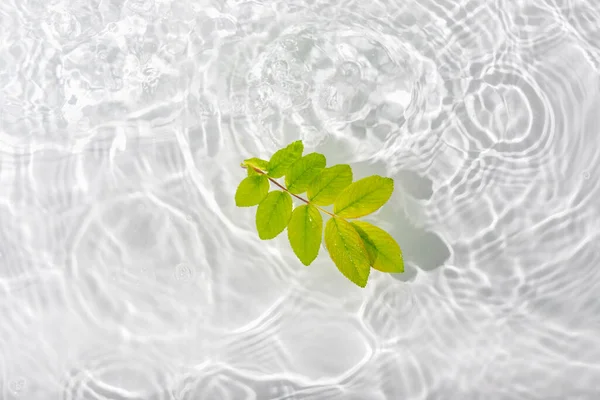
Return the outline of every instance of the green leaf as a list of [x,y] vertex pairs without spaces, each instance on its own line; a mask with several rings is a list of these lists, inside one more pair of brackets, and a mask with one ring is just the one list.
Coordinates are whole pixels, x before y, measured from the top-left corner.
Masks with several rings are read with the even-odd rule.
[[365,287],[370,273],[370,266],[369,257],[363,241],[357,232],[351,224],[341,218],[333,217],[327,222],[325,230],[325,244],[332,259],[342,274],[360,287]]
[[[399,245],[387,232],[367,222],[348,222],[353,218],[362,217],[378,210],[390,199],[394,189],[393,179],[375,175],[353,182],[354,177],[350,165],[342,164],[326,168],[326,159],[323,154],[311,153],[303,157],[304,146],[301,140],[291,143],[274,154],[269,161],[254,157],[244,160],[241,165],[248,170],[248,177],[241,182],[236,192],[235,201],[239,207],[258,205],[256,216],[256,225],[259,237],[263,240],[273,239],[286,229],[290,244],[294,252],[303,264],[308,266],[317,258],[323,241],[334,263],[343,275],[360,287],[366,286],[372,268],[389,273],[404,273],[403,255]],[[335,215],[325,225],[325,237],[322,236],[324,222],[321,212],[329,213],[319,207],[332,205]],[[308,200],[300,199],[308,203],[293,209],[292,196],[297,197],[307,191]],[[269,192],[269,180],[278,185],[283,190]],[[274,180],[285,176],[286,189]]]
[[363,240],[368,253],[371,266],[380,271],[390,273],[400,273],[404,272],[404,264],[402,254],[400,247],[390,234],[382,229],[367,222],[360,221],[356,221],[351,223]]
[[312,205],[303,205],[295,208],[293,212],[287,229],[289,242],[294,252],[303,264],[307,266],[311,264],[317,256],[321,245],[323,228],[323,219],[318,209]]
[[358,218],[369,214],[377,210],[387,202],[391,196],[394,189],[394,183],[392,179],[383,177],[377,175],[373,175],[359,180],[351,184],[344,189],[336,199],[334,203],[334,213],[339,216],[345,218]]
[[285,178],[286,187],[292,194],[299,194],[305,192],[311,183],[325,167],[326,163],[326,159],[324,155],[317,153],[310,153],[294,162],[287,171]]
[[251,158],[244,160],[243,165],[245,165],[249,167],[253,167],[260,170],[265,171],[269,170],[268,169],[268,161],[259,158],[253,157],[255,158]]
[[342,190],[352,183],[353,175],[351,167],[346,164],[340,164],[324,169],[317,178],[310,183],[307,194],[310,201],[315,204],[325,206],[332,204]]
[[304,150],[304,146],[301,140],[293,142],[286,147],[274,153],[269,162],[267,168],[271,177],[275,178],[279,178],[285,175],[289,167],[297,160],[301,157]]
[[260,239],[264,240],[273,239],[285,229],[291,217],[292,211],[292,200],[289,193],[282,191],[271,191],[258,206],[256,217],[256,226]]
[[236,205],[239,207],[250,207],[258,204],[266,197],[269,190],[269,183],[268,178],[264,175],[258,175],[249,176],[242,180],[236,191],[235,198]]

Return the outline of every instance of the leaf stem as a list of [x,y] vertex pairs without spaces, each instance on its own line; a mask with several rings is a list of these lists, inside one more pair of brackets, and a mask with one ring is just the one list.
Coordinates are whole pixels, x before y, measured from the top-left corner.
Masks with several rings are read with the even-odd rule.
[[[267,176],[268,179],[273,183],[284,191],[295,197],[303,202],[307,204],[312,205],[321,211],[331,216],[332,217],[336,217],[338,216],[334,214],[326,210],[325,210],[318,206],[311,203],[307,200],[297,195],[292,193],[286,188],[274,179],[271,177]],[[241,165],[242,168],[246,168],[250,167],[258,173],[263,175],[267,175],[265,172],[257,168],[251,166]]]

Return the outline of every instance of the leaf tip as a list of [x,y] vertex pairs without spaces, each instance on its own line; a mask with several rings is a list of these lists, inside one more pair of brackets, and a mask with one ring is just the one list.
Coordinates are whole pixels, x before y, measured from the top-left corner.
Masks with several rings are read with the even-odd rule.
[[303,265],[308,266],[310,266],[314,260],[314,259],[309,260],[307,259],[300,259],[300,261],[301,261]]

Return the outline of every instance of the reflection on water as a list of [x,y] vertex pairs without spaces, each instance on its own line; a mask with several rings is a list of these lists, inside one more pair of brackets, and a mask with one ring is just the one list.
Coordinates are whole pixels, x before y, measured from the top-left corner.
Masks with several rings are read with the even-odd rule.
[[[397,2],[148,0],[74,1],[11,0],[0,3],[0,313],[0,399],[180,399],[600,399],[600,301],[598,175],[600,160],[595,146],[600,117],[600,3],[591,0],[551,1],[418,1]],[[367,218],[391,233],[402,246],[407,264],[404,275],[372,274],[367,288],[359,289],[340,275],[324,250],[310,268],[300,265],[283,236],[267,243],[257,239],[253,210],[234,207],[234,191],[243,173],[238,162],[249,156],[267,157],[285,144],[301,138],[309,151],[325,153],[329,164],[351,163],[357,179],[374,173],[394,177],[397,187],[388,205]]]

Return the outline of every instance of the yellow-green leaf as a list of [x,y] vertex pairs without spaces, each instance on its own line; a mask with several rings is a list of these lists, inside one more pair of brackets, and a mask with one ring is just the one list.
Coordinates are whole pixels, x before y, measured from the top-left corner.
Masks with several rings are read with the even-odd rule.
[[393,179],[375,175],[358,180],[351,184],[344,189],[336,199],[334,203],[334,213],[339,216],[345,218],[358,218],[369,214],[377,210],[387,202],[391,196],[394,189],[394,184]]
[[311,264],[317,256],[319,251],[322,239],[323,225],[322,217],[318,209],[312,205],[304,205],[296,207],[293,211],[289,224],[287,228],[289,241],[294,252],[303,264],[307,266]]
[[310,201],[315,204],[325,206],[332,204],[345,187],[351,184],[353,179],[353,175],[351,167],[346,164],[340,164],[324,169],[310,184],[308,188],[307,194]]
[[390,273],[400,273],[404,272],[404,265],[402,253],[400,247],[390,234],[382,229],[364,221],[356,221],[351,223],[363,240],[368,253],[370,262],[372,267],[380,271]]
[[235,198],[236,205],[239,207],[250,207],[258,204],[267,196],[269,189],[269,185],[268,178],[264,175],[258,175],[249,176],[242,180],[236,191]]
[[311,183],[325,167],[326,163],[326,159],[324,155],[317,153],[310,153],[294,162],[287,171],[285,178],[286,187],[291,193],[298,194],[305,192]]
[[256,217],[256,226],[260,239],[264,240],[273,239],[283,231],[289,223],[292,212],[292,200],[289,193],[282,191],[271,191],[258,206]]
[[268,165],[268,161],[258,158],[254,157],[254,158],[245,159],[243,164],[249,167],[253,167],[260,170],[265,171],[267,171]]
[[354,283],[361,287],[365,287],[370,273],[370,265],[368,253],[360,236],[351,224],[341,218],[333,217],[327,222],[325,230],[325,244],[332,259],[341,273]]
[[304,146],[301,140],[293,142],[286,147],[274,153],[269,162],[267,168],[271,177],[275,178],[279,178],[285,175],[292,164],[301,157],[304,150]]

